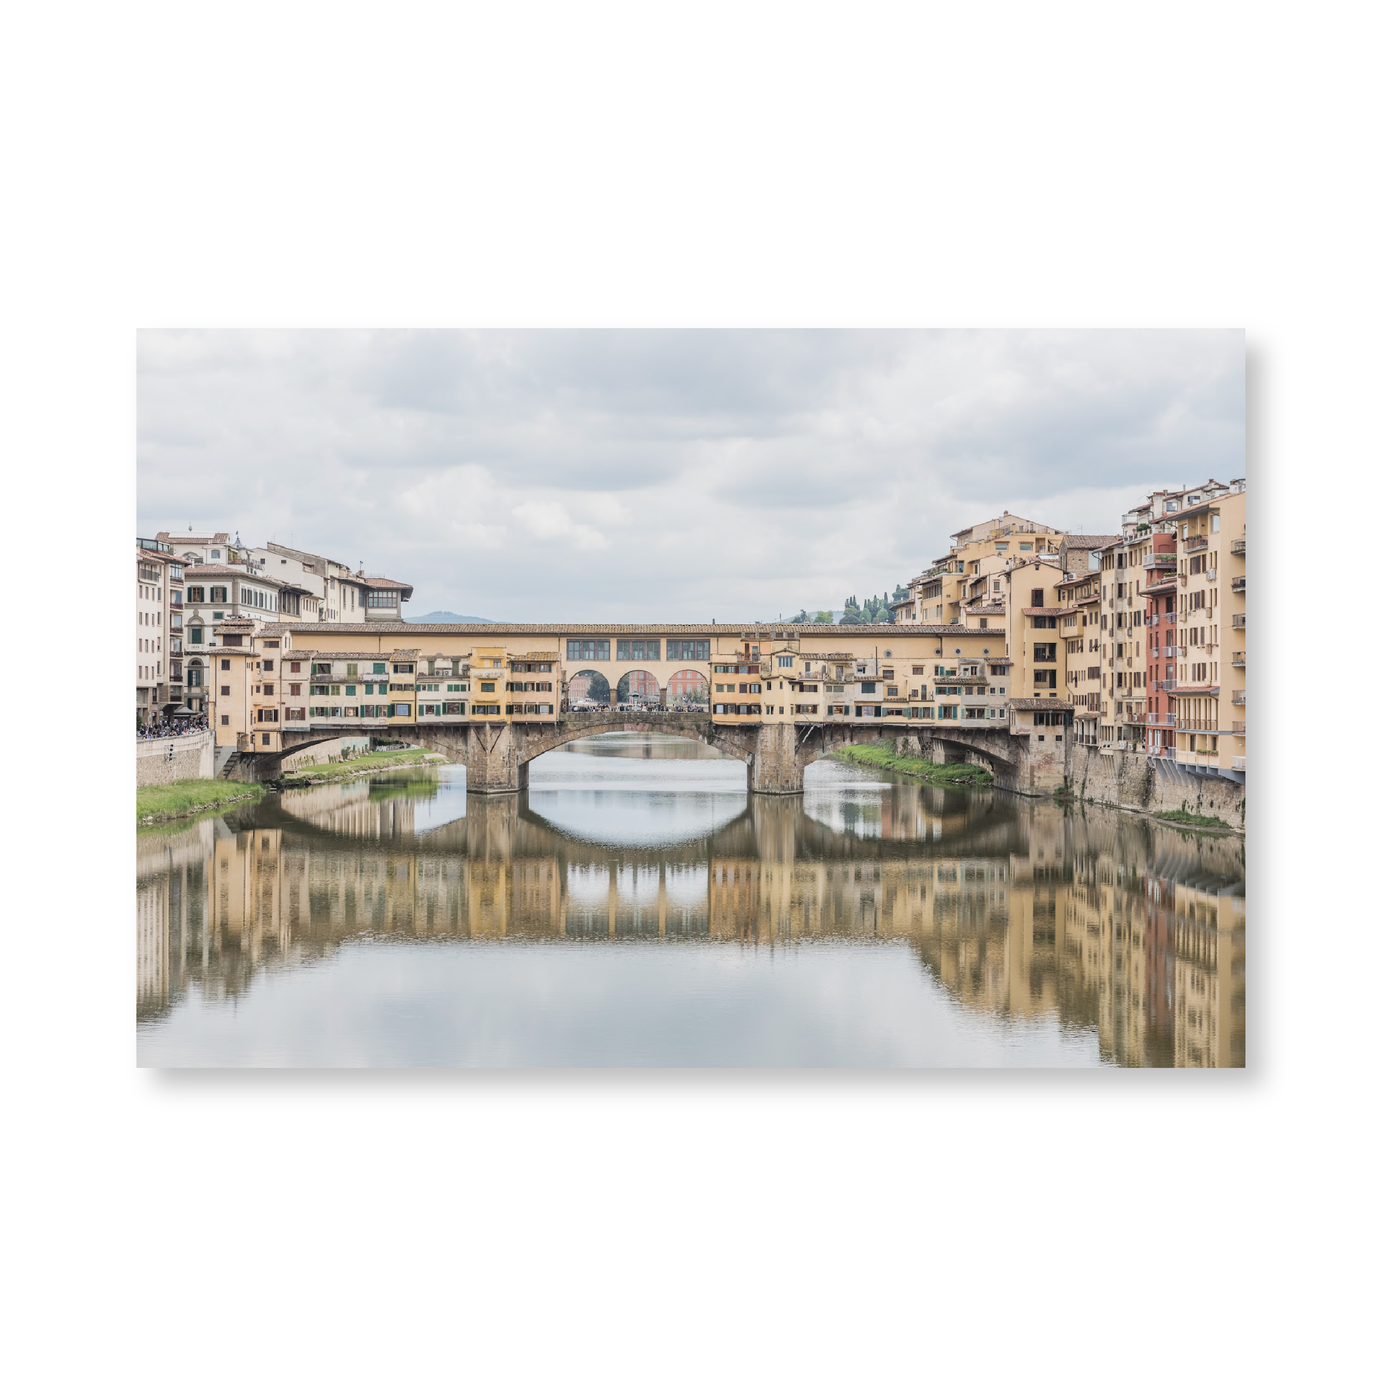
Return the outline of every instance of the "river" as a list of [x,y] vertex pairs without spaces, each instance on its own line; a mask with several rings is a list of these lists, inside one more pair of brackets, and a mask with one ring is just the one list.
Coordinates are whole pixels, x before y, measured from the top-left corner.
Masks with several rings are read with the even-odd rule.
[[467,794],[464,769],[406,770],[275,795],[181,827],[141,832],[138,839],[137,1060],[150,1067],[766,1067],[878,1068],[1242,1066],[1245,1061],[1244,842],[1237,837],[1187,834],[1130,814],[923,784],[824,760],[809,767],[802,799],[749,796],[743,767],[688,740],[618,734],[578,741],[532,762],[529,791],[504,797]]

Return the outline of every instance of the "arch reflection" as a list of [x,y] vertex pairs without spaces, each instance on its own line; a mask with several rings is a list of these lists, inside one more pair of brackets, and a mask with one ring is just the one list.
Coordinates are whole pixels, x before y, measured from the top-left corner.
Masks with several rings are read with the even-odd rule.
[[1237,840],[1188,835],[1124,814],[910,785],[815,792],[809,802],[741,795],[730,819],[646,848],[610,838],[606,824],[575,832],[535,806],[536,791],[508,796],[462,795],[462,815],[419,831],[426,793],[360,784],[287,794],[174,833],[138,837],[138,1016],[149,1023],[185,997],[241,998],[259,973],[332,957],[349,942],[574,942],[683,941],[772,948],[816,939],[903,944],[935,984],[970,1011],[999,1022],[1046,1020],[1094,1033],[1103,1059],[1122,1065],[1240,1065],[1245,1057],[1245,925],[1243,853]]

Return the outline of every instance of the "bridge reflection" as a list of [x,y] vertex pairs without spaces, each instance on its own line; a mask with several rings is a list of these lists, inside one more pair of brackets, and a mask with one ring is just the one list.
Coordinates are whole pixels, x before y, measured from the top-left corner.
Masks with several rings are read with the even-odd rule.
[[379,800],[362,784],[289,793],[173,835],[147,834],[138,839],[138,1015],[157,1018],[185,994],[236,999],[261,971],[331,956],[346,940],[713,940],[760,948],[809,939],[897,940],[912,948],[932,978],[963,1005],[997,1018],[1057,1018],[1064,1024],[1096,1030],[1103,1057],[1127,1065],[1230,1065],[1244,1062],[1244,868],[1238,841],[1186,835],[1124,814],[1053,806],[992,793],[899,786],[856,796],[843,815],[816,792],[800,806],[785,798],[748,797],[736,817],[658,851],[611,845],[559,829],[530,807],[530,795],[465,796],[465,814],[419,833],[424,795],[406,790]]

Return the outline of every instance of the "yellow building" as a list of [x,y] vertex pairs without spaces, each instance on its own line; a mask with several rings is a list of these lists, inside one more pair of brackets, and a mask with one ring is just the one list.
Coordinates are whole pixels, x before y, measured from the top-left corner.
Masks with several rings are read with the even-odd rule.
[[1245,772],[1245,488],[1243,479],[1164,518],[1176,528],[1178,557],[1174,693],[1175,703],[1176,763],[1197,773],[1243,781]]

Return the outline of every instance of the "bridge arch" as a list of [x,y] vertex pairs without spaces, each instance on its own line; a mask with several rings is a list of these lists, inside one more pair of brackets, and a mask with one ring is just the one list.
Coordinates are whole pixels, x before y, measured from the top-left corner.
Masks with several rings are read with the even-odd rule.
[[572,673],[565,685],[561,703],[566,698],[571,705],[594,704],[605,707],[611,705],[613,698],[613,688],[606,675],[600,671],[586,667]]

